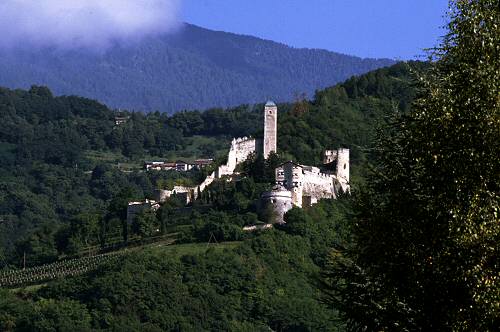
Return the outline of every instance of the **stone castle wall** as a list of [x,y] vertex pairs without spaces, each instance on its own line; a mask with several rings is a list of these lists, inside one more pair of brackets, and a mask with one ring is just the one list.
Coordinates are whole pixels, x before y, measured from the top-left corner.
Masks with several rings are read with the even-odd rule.
[[303,184],[302,193],[303,197],[308,197],[308,205],[315,204],[319,200],[323,198],[335,198],[334,189],[334,185],[335,175],[331,174],[322,173],[318,168],[315,167],[310,170],[304,170]]
[[[267,146],[262,140],[249,137],[237,138],[233,139],[229,150],[226,164],[220,166],[213,172],[198,186],[190,188],[183,188],[182,193],[186,193],[188,202],[192,199],[197,199],[198,194],[203,191],[216,179],[226,176],[232,176],[235,172],[236,166],[247,160],[250,155],[256,153],[256,154],[273,151],[276,151],[277,119],[277,108],[274,103],[268,102],[265,107],[264,113],[272,115],[270,119],[265,118],[264,125],[264,136],[267,137]],[[172,191],[160,190],[156,195],[159,201],[163,201],[172,195],[176,188]],[[177,190],[178,195],[182,190]]]
[[327,150],[324,155],[324,164],[330,164],[336,161],[336,172],[328,171],[323,171],[317,167],[300,165],[290,161],[280,166],[276,169],[276,184],[280,185],[291,192],[293,205],[300,207],[316,204],[320,199],[327,198],[336,198],[340,192],[350,192],[349,181],[349,149]]
[[233,172],[237,165],[243,162],[252,154],[257,152],[257,144],[258,140],[251,138],[244,137],[242,138],[233,139],[230,150],[228,154],[228,159],[226,164],[228,171]]

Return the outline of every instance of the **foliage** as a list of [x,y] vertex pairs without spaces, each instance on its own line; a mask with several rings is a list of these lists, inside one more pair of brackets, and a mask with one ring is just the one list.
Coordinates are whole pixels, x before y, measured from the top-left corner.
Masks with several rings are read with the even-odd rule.
[[341,307],[353,330],[440,330],[495,331],[500,324],[500,270],[498,264],[500,256],[500,176],[500,150],[499,57],[500,43],[498,2],[487,0],[463,1],[452,1],[448,34],[433,54],[436,60],[433,70],[419,82],[420,93],[410,114],[399,116],[377,146],[375,174],[370,178],[368,190],[359,197],[359,214],[354,232],[356,243],[345,257],[341,251],[334,254],[327,278],[331,280],[331,293],[336,307]]
[[[178,247],[184,254],[177,255],[174,247],[158,247],[145,251],[121,256],[119,260],[108,263],[92,273],[51,283],[45,287],[19,298],[6,292],[4,297],[0,297],[0,309],[6,309],[0,317],[0,324],[10,324],[12,330],[58,327],[63,330],[69,324],[93,330],[154,330],[169,331],[188,330],[205,331],[238,329],[252,331],[280,330],[285,331],[333,331],[342,330],[342,326],[337,317],[320,299],[316,281],[322,264],[320,258],[332,241],[345,241],[347,211],[351,209],[347,199],[339,203],[330,201],[323,201],[315,207],[301,213],[314,230],[299,231],[294,228],[270,231],[235,245],[231,243],[218,244],[214,242],[201,244],[194,250],[192,245]],[[75,314],[82,317],[81,322],[74,322]],[[213,218],[226,218],[214,213]]]
[[[177,113],[172,116],[156,112],[148,114],[123,112],[119,114],[94,101],[76,97],[54,97],[47,88],[34,86],[29,91],[0,89],[0,116],[3,125],[0,129],[0,230],[0,239],[9,263],[19,265],[25,250],[21,247],[28,245],[27,264],[31,265],[52,260],[61,254],[73,254],[89,246],[106,245],[134,235],[124,222],[127,201],[153,197],[156,188],[171,188],[175,185],[193,185],[201,182],[209,170],[181,174],[177,172],[137,172],[145,158],[171,159],[178,156],[201,157],[219,157],[215,154],[227,150],[229,139],[234,136],[262,135],[262,105],[236,107],[228,110],[213,109],[202,112],[194,111]],[[194,205],[209,205],[216,210],[232,210],[230,220],[240,213],[256,213],[255,199],[274,182],[274,167],[282,161],[291,159],[307,164],[317,165],[321,163],[321,152],[326,148],[346,146],[351,149],[352,178],[353,186],[362,183],[367,155],[376,126],[384,121],[384,115],[393,111],[395,105],[405,112],[415,92],[409,84],[409,69],[420,71],[428,66],[420,63],[400,64],[351,79],[342,84],[316,93],[315,101],[308,102],[301,98],[295,105],[280,104],[278,148],[280,153],[266,161],[256,156],[242,166],[242,172],[258,184],[245,187],[243,182],[232,188],[230,184],[216,184]],[[181,213],[171,211],[159,219],[161,232],[165,232],[169,225],[192,222]],[[118,126],[113,122],[116,115],[129,116],[127,123]],[[90,225],[77,225],[88,221],[77,217],[85,214],[92,215],[94,219]]]
[[[6,322],[31,329],[44,323],[31,316],[35,307],[43,309],[51,324],[62,326],[72,320],[72,315],[55,320],[58,311],[69,306],[68,313],[91,314],[91,329],[126,330],[266,330],[334,330],[341,327],[336,313],[320,302],[316,280],[331,246],[342,247],[349,243],[349,223],[352,213],[349,200],[324,201],[310,209],[292,210],[285,217],[289,223],[278,230],[268,232],[244,233],[241,226],[259,223],[257,203],[262,192],[270,189],[274,181],[274,169],[280,162],[291,159],[313,165],[321,164],[321,150],[343,146],[351,147],[354,184],[360,183],[376,126],[385,121],[384,116],[398,109],[405,113],[416,91],[409,84],[410,70],[421,71],[429,66],[419,63],[410,63],[379,70],[317,93],[314,101],[299,100],[296,105],[280,104],[278,155],[273,154],[267,161],[254,155],[238,169],[247,177],[233,182],[215,181],[188,207],[175,197],[163,204],[156,215],[146,212],[138,215],[131,225],[125,221],[128,201],[152,198],[155,189],[200,183],[209,170],[180,173],[174,171],[142,172],[137,169],[146,158],[170,159],[188,151],[191,159],[204,156],[201,151],[218,151],[226,149],[231,136],[262,136],[262,105],[236,107],[232,109],[182,112],[171,116],[158,113],[148,114],[121,112],[130,117],[126,123],[118,126],[113,123],[116,113],[95,102],[75,97],[54,97],[48,89],[34,86],[30,91],[0,89],[0,117],[5,125],[0,128],[0,221],[2,248],[9,265],[19,266],[25,252],[28,266],[51,262],[69,255],[81,255],[104,248],[117,248],[126,243],[145,241],[158,233],[172,235],[179,242],[200,242],[243,241],[242,245],[234,252],[189,255],[178,260],[156,252],[126,258],[118,264],[110,263],[95,273],[53,284],[48,289],[20,298],[18,304],[27,314],[7,311]],[[71,267],[80,273],[89,270],[79,265]]]

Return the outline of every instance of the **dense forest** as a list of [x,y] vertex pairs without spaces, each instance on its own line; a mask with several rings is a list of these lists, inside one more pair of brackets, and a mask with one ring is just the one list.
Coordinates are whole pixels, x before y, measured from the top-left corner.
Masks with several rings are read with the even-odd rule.
[[[321,302],[316,281],[324,264],[331,244],[348,242],[352,209],[350,199],[323,202],[309,210],[295,210],[287,215],[287,227],[261,233],[243,233],[242,226],[266,221],[267,216],[258,213],[257,204],[260,193],[270,188],[274,180],[273,170],[280,161],[292,159],[307,164],[320,165],[322,149],[345,146],[352,150],[353,187],[362,186],[366,174],[367,156],[378,127],[395,111],[407,112],[414,95],[412,73],[427,70],[426,63],[402,63],[358,77],[354,77],[339,85],[317,92],[313,100],[279,105],[279,153],[266,161],[256,157],[240,166],[245,179],[234,183],[216,182],[195,202],[186,208],[174,198],[160,208],[157,214],[143,212],[131,226],[125,223],[127,201],[152,197],[154,189],[200,182],[209,170],[186,172],[143,172],[140,167],[145,160],[183,158],[215,157],[222,161],[233,136],[262,135],[262,104],[228,109],[211,109],[203,112],[187,111],[171,115],[155,112],[147,114],[112,110],[97,102],[79,97],[54,97],[47,87],[33,86],[29,91],[0,89],[1,130],[1,195],[0,206],[2,244],[1,261],[5,269],[35,266],[85,254],[90,250],[136,242],[158,234],[174,235],[178,246],[194,246],[196,253],[173,254],[160,248],[131,253],[118,265],[108,263],[95,272],[46,287],[35,293],[23,294],[31,299],[27,302],[7,292],[1,305],[5,313],[0,319],[5,328],[11,324],[21,330],[43,329],[49,324],[63,330],[78,323],[81,329],[142,330],[263,330],[268,326],[280,330],[334,330],[342,327],[335,312]],[[147,283],[162,283],[157,293],[148,295]],[[129,118],[125,124],[115,125],[116,115]],[[117,303],[114,294],[123,291],[127,293]],[[223,249],[226,243],[232,243],[237,246]],[[216,243],[205,252],[207,242]],[[182,306],[172,305],[182,300],[187,300]],[[141,278],[132,277],[140,270]],[[207,285],[200,289],[201,279]],[[98,301],[92,294],[101,294]]]
[[291,48],[285,45],[252,37],[208,30],[187,23],[175,34],[149,37],[133,45],[115,45],[105,52],[76,50],[68,51],[57,49],[32,49],[28,47],[0,53],[0,86],[15,88],[28,88],[33,84],[50,86],[56,95],[77,95],[99,100],[111,107],[147,111],[158,111],[170,114],[184,109],[205,109],[211,107],[227,107],[247,103],[257,103],[271,97],[277,101],[293,100],[296,94],[305,93],[311,97],[315,90],[333,85],[350,77],[396,63],[388,59],[364,59],[323,50]]

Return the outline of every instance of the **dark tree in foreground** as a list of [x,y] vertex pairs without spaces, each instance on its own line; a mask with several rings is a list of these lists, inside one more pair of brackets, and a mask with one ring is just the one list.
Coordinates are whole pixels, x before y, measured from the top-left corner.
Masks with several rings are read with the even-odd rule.
[[359,200],[361,208],[355,229],[355,243],[351,249],[332,254],[331,266],[326,275],[330,299],[343,311],[352,330],[389,331],[439,331],[454,330],[481,331],[496,330],[500,324],[500,90],[500,25],[498,1],[488,0],[458,0],[451,2],[449,31],[438,48],[433,53],[435,65],[428,75],[419,81],[420,93],[411,113],[396,120],[388,135],[380,139],[376,154],[377,168],[366,192]]

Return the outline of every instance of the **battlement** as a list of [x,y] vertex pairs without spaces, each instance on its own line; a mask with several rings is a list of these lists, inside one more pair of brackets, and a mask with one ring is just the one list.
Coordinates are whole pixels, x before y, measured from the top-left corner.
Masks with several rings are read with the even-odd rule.
[[307,205],[315,204],[320,198],[336,198],[339,192],[349,192],[349,149],[339,149],[337,150],[327,150],[324,154],[324,163],[329,164],[337,161],[336,172],[323,170],[318,167],[303,165],[290,161],[286,162],[275,169],[275,176],[276,184],[283,186],[292,193],[292,201],[295,206],[301,207]]
[[254,139],[254,138],[244,136],[246,137],[234,138],[233,137],[232,144],[232,145],[236,145],[244,143],[253,141]]

